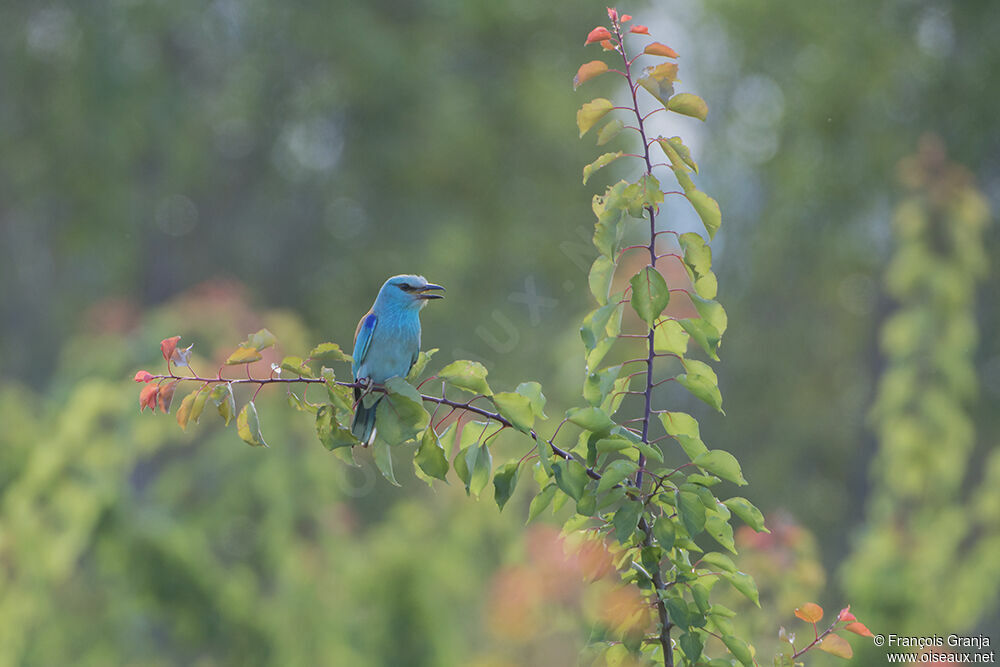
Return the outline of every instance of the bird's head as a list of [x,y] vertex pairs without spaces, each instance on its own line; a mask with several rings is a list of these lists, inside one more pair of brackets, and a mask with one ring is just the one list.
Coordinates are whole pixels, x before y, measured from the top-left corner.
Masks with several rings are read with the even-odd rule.
[[442,286],[430,283],[423,276],[403,274],[391,277],[384,284],[379,293],[378,299],[386,303],[396,304],[404,307],[420,309],[430,300],[443,298],[442,292],[446,289]]

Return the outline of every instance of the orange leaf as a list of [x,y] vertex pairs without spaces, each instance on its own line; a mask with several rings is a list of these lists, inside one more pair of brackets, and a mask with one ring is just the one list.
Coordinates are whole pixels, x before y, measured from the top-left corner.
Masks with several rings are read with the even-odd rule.
[[623,14],[620,18],[620,22],[623,23],[630,21],[632,18],[632,16],[627,14]]
[[613,21],[617,19],[618,18],[618,14],[616,9],[608,6],[607,11],[609,19]]
[[169,411],[174,393],[177,385],[180,381],[174,381],[161,388],[157,397],[157,402],[160,409],[163,413],[169,413]]
[[155,411],[157,394],[159,390],[159,385],[153,384],[147,384],[140,393],[140,412],[144,411],[145,408],[148,407]]
[[584,64],[580,67],[573,81],[574,89],[578,88],[581,84],[594,77],[606,72],[608,68],[607,64],[599,60],[595,60]]
[[161,341],[160,346],[164,359],[169,361],[173,353],[180,338],[180,336],[174,336]]
[[849,643],[843,638],[835,634],[830,634],[819,644],[818,648],[823,651],[845,659],[850,659],[853,655],[853,651]]
[[850,612],[850,605],[841,610],[838,616],[838,621],[845,621],[849,622],[857,620],[855,616]]
[[610,32],[605,27],[596,27],[589,33],[584,45],[586,45],[595,42],[599,42],[603,40],[610,39],[612,36]]
[[794,613],[796,617],[810,623],[817,623],[823,618],[823,610],[819,605],[810,602],[805,604],[801,607],[796,609]]
[[845,629],[861,636],[868,637],[872,637],[873,633],[863,624],[859,622],[855,621],[845,626]]
[[654,43],[647,45],[644,50],[645,54],[674,58],[679,58],[678,54],[671,48],[659,42],[654,42]]
[[649,34],[648,27],[643,25],[635,25],[630,28],[630,32],[632,33],[648,35]]
[[145,370],[141,370],[136,373],[134,377],[134,381],[138,383],[147,383],[153,378],[152,374]]
[[603,40],[599,43],[605,51],[612,51],[616,49],[616,43],[611,40]]

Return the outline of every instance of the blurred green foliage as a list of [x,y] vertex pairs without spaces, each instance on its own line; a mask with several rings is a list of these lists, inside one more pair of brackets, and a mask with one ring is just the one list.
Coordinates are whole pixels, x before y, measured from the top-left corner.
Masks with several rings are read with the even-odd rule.
[[[245,448],[230,434],[199,426],[184,435],[169,418],[138,418],[131,372],[150,363],[161,337],[183,332],[209,358],[263,324],[232,283],[269,308],[266,322],[299,354],[321,339],[346,342],[385,275],[416,270],[448,286],[451,307],[425,319],[425,338],[444,358],[478,357],[502,383],[535,376],[555,406],[565,405],[582,377],[576,321],[587,309],[589,197],[578,176],[592,149],[575,138],[572,80],[584,35],[603,15],[603,6],[558,1],[305,3],[106,0],[86,3],[14,1],[0,4],[0,660],[16,664],[221,663],[313,664],[315,656],[335,656],[350,664],[451,664],[497,651],[513,663],[554,664],[544,649],[510,657],[483,626],[486,583],[499,562],[519,557],[498,546],[520,533],[524,508],[469,502],[460,488],[434,494],[414,483],[397,492],[381,481],[362,499],[347,494],[357,483],[316,442],[308,421],[270,397],[267,452]],[[928,130],[941,136],[954,160],[969,167],[994,210],[1000,209],[1000,95],[990,77],[1000,69],[1000,16],[991,0],[806,3],[686,2],[645,10],[666,41],[684,54],[686,75],[710,105],[707,130],[693,153],[727,155],[701,175],[725,212],[715,257],[732,327],[720,352],[727,418],[705,420],[706,438],[738,454],[759,507],[788,509],[817,536],[821,561],[831,572],[843,561],[860,531],[876,434],[865,426],[883,364],[877,333],[892,304],[879,285],[893,246],[889,223],[899,195],[894,166]],[[974,302],[980,344],[972,359],[982,395],[969,397],[969,464],[963,479],[974,482],[1000,431],[1000,308],[994,298]],[[998,226],[983,236],[984,256],[998,256]],[[981,295],[1000,291],[995,270],[982,278]],[[831,585],[822,601],[830,610],[847,599]],[[997,628],[996,611],[968,623]],[[427,575],[440,587],[433,597],[419,589]],[[617,163],[593,176],[614,182]],[[772,608],[776,622],[792,610]]]

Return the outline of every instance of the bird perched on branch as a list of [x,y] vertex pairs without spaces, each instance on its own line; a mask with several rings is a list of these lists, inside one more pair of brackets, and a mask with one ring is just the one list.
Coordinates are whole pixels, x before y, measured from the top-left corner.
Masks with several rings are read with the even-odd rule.
[[356,330],[353,354],[353,370],[354,380],[368,385],[368,389],[354,388],[355,412],[351,426],[352,433],[366,446],[374,440],[376,408],[381,396],[377,400],[365,399],[372,384],[381,384],[393,377],[405,377],[419,356],[421,332],[419,313],[428,300],[443,298],[444,286],[428,283],[424,277],[415,275],[398,275],[390,278],[383,284],[371,309],[361,319]]

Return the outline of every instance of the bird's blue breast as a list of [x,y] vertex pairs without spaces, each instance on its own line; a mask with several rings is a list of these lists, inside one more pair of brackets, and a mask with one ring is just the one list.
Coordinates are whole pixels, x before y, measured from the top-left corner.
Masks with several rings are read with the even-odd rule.
[[[410,309],[386,309],[386,312],[375,312],[374,328],[370,333],[371,339],[360,365],[355,366],[355,378],[366,377],[377,383],[382,383],[393,376],[406,376],[419,349],[420,343],[420,325],[418,311]],[[362,331],[369,323],[362,322]]]

